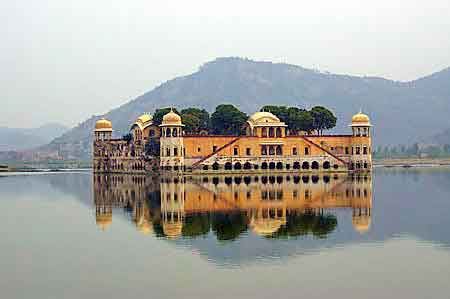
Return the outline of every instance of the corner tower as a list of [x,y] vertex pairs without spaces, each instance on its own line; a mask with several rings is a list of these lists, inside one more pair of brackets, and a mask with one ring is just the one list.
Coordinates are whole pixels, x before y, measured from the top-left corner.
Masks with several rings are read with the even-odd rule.
[[171,111],[163,116],[163,120],[160,126],[161,130],[160,145],[160,168],[164,171],[182,171],[184,167],[184,154],[183,133],[182,129],[184,126],[181,121],[181,117],[177,114],[171,109]]
[[97,141],[108,141],[112,138],[112,134],[113,130],[112,127],[112,123],[108,120],[104,118],[102,118],[96,122],[94,132],[94,140]]
[[372,167],[372,159],[371,136],[372,134],[371,129],[372,125],[368,116],[360,111],[352,117],[352,122],[350,126],[352,129],[351,156],[350,163],[350,170],[366,171],[370,171]]

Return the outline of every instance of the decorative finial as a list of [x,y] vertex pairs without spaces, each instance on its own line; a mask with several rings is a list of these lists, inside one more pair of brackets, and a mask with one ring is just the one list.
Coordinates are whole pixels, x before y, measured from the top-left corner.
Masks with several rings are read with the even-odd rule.
[[359,114],[362,114],[362,106],[360,106]]

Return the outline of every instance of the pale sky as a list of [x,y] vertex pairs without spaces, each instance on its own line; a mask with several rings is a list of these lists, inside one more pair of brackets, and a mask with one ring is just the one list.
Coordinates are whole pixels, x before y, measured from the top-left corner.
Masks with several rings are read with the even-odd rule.
[[288,1],[226,1],[76,0],[0,0],[0,109],[1,113],[0,126],[23,127],[38,126],[48,122],[59,122],[68,126],[73,126],[94,114],[102,114],[177,76],[193,73],[202,63],[224,56],[239,56],[257,60],[284,62],[341,74],[380,76],[401,81],[413,80],[450,66],[450,2],[446,0],[412,0]]

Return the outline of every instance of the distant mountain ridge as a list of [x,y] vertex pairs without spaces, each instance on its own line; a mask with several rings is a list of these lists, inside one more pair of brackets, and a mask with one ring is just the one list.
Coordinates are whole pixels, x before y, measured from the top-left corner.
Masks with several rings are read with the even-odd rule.
[[53,123],[49,123],[44,125],[37,128],[18,128],[0,127],[0,151],[13,151],[28,150],[37,147],[42,146],[50,142],[55,138],[60,136],[69,129],[61,124]]
[[[399,82],[376,77],[363,77],[325,73],[289,64],[254,61],[235,57],[217,58],[201,66],[197,72],[170,80],[129,102],[103,115],[112,121],[116,136],[125,134],[134,119],[143,112],[150,112],[159,107],[175,106],[179,108],[191,106],[203,107],[211,111],[220,103],[231,103],[250,114],[266,104],[283,104],[309,108],[316,105],[323,105],[334,110],[338,118],[338,125],[335,131],[348,132],[347,126],[352,115],[362,107],[364,112],[368,113],[374,126],[374,139],[376,144],[388,144],[411,143],[422,137],[436,134],[449,126],[448,116],[450,111],[450,68],[410,82]],[[94,124],[101,116],[94,116],[52,141],[44,150],[76,149],[68,155],[89,158]]]

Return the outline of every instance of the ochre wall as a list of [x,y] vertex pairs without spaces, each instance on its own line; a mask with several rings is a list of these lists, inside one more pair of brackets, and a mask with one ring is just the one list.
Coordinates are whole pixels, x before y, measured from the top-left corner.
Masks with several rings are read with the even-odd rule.
[[[237,147],[239,156],[246,156],[246,149],[250,148],[251,152],[251,156],[261,156],[261,144],[277,143],[282,144],[284,156],[292,156],[293,148],[296,147],[298,156],[305,156],[305,147],[309,147],[309,155],[319,155],[323,154],[322,149],[312,145],[300,136],[290,136],[282,138],[263,138],[257,137],[243,136],[231,145],[218,153],[218,156],[234,156],[234,148]],[[184,138],[184,145],[186,149],[186,158],[201,158],[210,154],[213,152],[213,145],[219,148],[237,138],[233,136],[190,136]],[[337,136],[304,136],[309,140],[322,147],[334,154],[341,155],[345,155],[345,147],[349,147],[349,153],[351,153],[351,148],[352,144],[365,144],[370,145],[370,137],[356,137],[339,135]]]

